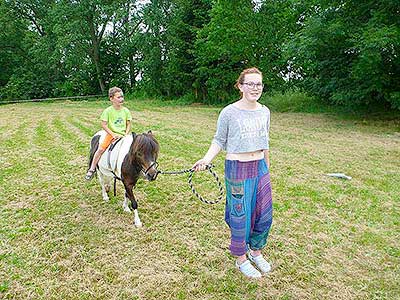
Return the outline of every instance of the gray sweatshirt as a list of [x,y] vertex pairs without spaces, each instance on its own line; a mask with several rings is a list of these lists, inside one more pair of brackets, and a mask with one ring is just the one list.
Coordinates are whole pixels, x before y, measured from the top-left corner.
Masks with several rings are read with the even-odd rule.
[[260,108],[256,110],[242,110],[231,104],[222,109],[218,119],[216,133],[212,142],[218,145],[228,153],[240,153],[251,152],[259,150],[269,149],[270,110],[264,105]]

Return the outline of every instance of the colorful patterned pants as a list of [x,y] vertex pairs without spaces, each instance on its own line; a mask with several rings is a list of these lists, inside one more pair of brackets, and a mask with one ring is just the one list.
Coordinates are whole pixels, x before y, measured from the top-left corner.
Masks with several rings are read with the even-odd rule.
[[243,162],[232,160],[225,160],[226,199],[225,220],[231,231],[231,239],[230,250],[232,255],[237,256],[244,255],[249,246],[253,250],[258,250],[265,247],[272,222],[272,197],[269,170],[264,159],[255,161]]

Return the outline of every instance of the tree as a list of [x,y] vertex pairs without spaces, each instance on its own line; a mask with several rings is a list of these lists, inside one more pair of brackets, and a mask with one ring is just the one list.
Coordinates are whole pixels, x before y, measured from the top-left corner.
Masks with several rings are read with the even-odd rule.
[[140,29],[143,24],[142,11],[141,12],[142,5],[133,1],[125,1],[114,14],[108,24],[109,29],[103,40],[103,45],[101,54],[102,58],[103,71],[107,76],[106,84],[110,86],[118,86],[126,90],[135,88],[136,84],[136,79],[140,72],[140,54],[138,48],[140,42],[139,35]]
[[332,103],[349,106],[374,103],[384,104],[389,102],[394,107],[400,108],[400,95],[398,83],[400,79],[400,59],[399,55],[400,41],[400,20],[398,16],[398,7],[395,2],[390,0],[378,1],[371,0],[361,2],[353,0],[341,1],[321,1],[320,5],[314,6],[315,14],[306,20],[304,28],[297,34],[288,51],[295,66],[302,76],[305,89],[310,92]]
[[9,4],[4,1],[0,2],[0,25],[2,29],[0,33],[0,86],[5,86],[19,65],[23,62],[25,58],[23,41],[27,32],[28,23],[23,20],[18,21],[13,18],[9,19],[8,15],[10,8]]
[[[58,54],[55,50],[56,48],[57,38],[54,33],[54,24],[52,21],[51,8],[55,2],[51,0],[34,1],[22,0],[10,0],[4,2],[2,6],[4,10],[0,11],[4,21],[3,34],[5,38],[5,49],[12,49],[14,46],[16,51],[12,51],[11,56],[18,63],[11,68],[12,72],[11,76],[8,75],[8,80],[3,89],[7,95],[7,98],[36,97],[41,97],[52,95],[54,87],[60,79],[59,64]],[[13,15],[18,22],[14,20],[10,21],[8,15]]]
[[235,1],[221,0],[215,2],[210,12],[210,22],[203,29],[198,32],[197,39],[195,43],[196,68],[195,73],[196,75],[195,88],[199,91],[198,96],[200,100],[209,103],[223,103],[233,98],[233,85],[238,75],[243,68],[250,66],[255,65],[257,61],[255,50],[255,44],[257,32],[256,24],[252,21],[255,14],[252,1],[248,0],[241,0]]
[[263,79],[267,90],[282,90],[287,88],[290,77],[290,62],[285,55],[285,46],[302,27],[301,19],[306,15],[311,3],[310,1],[286,0],[271,0],[269,1],[263,1],[258,12],[255,16],[254,20],[257,27],[257,34],[255,38],[255,47],[256,63],[263,72]]
[[149,94],[156,95],[161,95],[166,94],[164,72],[168,48],[165,37],[166,32],[166,28],[171,11],[171,1],[161,0],[154,0],[144,6],[142,11],[143,21],[143,28],[137,35],[140,41],[138,45],[138,50],[141,56],[140,64],[141,76],[142,77],[141,82],[142,86]]
[[74,61],[81,61],[88,57],[93,66],[98,83],[99,90],[104,94],[106,90],[106,79],[108,75],[104,73],[104,66],[101,55],[102,51],[107,52],[102,48],[108,24],[109,26],[113,17],[118,11],[124,7],[124,2],[117,0],[112,1],[106,0],[88,0],[76,1],[62,0],[57,6],[57,13],[58,35],[64,38],[60,47],[68,50],[68,56],[72,57]]
[[194,51],[194,46],[196,39],[197,32],[202,29],[204,25],[208,23],[209,19],[208,13],[211,8],[211,1],[207,0],[178,0],[173,3],[171,14],[167,24],[165,37],[168,50],[166,54],[165,65],[165,71],[163,75],[165,78],[165,88],[168,95],[175,96],[180,96],[195,93],[193,83],[195,80],[195,75],[194,71],[196,66]]

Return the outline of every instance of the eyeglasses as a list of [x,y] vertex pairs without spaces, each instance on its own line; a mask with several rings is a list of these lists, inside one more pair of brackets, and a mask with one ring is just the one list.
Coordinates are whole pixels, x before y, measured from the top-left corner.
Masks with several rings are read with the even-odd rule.
[[250,88],[253,89],[255,88],[258,89],[262,89],[264,86],[264,84],[262,83],[246,82],[245,82],[241,84],[246,85]]

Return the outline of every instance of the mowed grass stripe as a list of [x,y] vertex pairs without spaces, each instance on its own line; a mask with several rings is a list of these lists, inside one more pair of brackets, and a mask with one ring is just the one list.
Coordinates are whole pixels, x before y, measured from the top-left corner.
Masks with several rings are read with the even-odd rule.
[[[47,219],[44,226],[49,228],[48,233],[38,222],[34,225],[41,227],[40,235],[45,237],[46,233],[57,236],[64,236],[63,240],[54,239],[48,236],[40,242],[43,247],[34,250],[39,251],[40,257],[44,258],[43,262],[47,264],[53,260],[46,253],[52,256],[60,252],[59,242],[65,243],[69,236],[68,231],[73,231],[69,234],[73,236],[81,236],[85,240],[94,233],[92,226],[86,236],[85,232],[79,224],[70,221],[74,213],[72,214],[69,200],[66,204],[62,202],[53,203],[50,196],[36,203],[40,211],[46,211],[47,217],[51,218],[52,222]],[[37,137],[36,141],[39,146],[44,147],[52,146],[52,150],[48,152],[47,156],[52,167],[61,165],[63,170],[65,166],[65,151],[62,149],[57,149],[53,148],[55,139],[51,138],[46,129],[52,129],[45,121],[40,121],[37,130]],[[42,286],[44,282],[36,281],[35,278],[25,277],[25,282],[30,282],[34,288],[33,292],[48,299],[49,296],[57,294],[55,290],[46,291]],[[29,266],[36,276],[54,278],[53,268],[56,273],[61,269],[56,265],[50,270],[43,273],[42,264],[36,260],[35,266]],[[74,248],[61,247],[61,250],[65,255]],[[64,222],[58,222],[59,216],[68,218],[61,220]],[[59,213],[55,215],[50,211],[57,210]],[[55,195],[62,200],[62,194]],[[25,235],[23,240],[31,240]],[[85,225],[86,221],[82,221],[80,225]],[[29,258],[29,249],[26,254],[26,257]],[[27,249],[32,244],[28,242]],[[51,280],[46,280],[51,286]],[[75,293],[80,291],[76,288]],[[71,190],[67,192],[72,196],[71,194]],[[31,226],[29,231],[33,231]],[[25,298],[23,293],[21,298]],[[69,270],[64,268],[67,273]],[[36,243],[39,242],[36,237]],[[20,253],[24,253],[23,249]],[[58,184],[54,182],[52,184]]]
[[11,190],[8,188],[11,187],[4,184],[8,181],[14,182],[20,175],[30,170],[30,166],[31,157],[30,155],[32,152],[30,148],[30,131],[28,128],[28,122],[23,122],[18,126],[16,130],[8,134],[7,138],[2,141],[2,145],[0,149],[0,163],[1,167],[0,178],[0,192],[2,187],[7,190]]
[[[30,299],[312,299],[396,299],[399,294],[398,279],[399,244],[396,233],[399,226],[398,175],[399,164],[396,158],[399,153],[396,137],[397,123],[371,122],[367,124],[320,115],[272,113],[271,136],[271,171],[274,201],[274,223],[265,253],[273,264],[273,272],[259,282],[246,281],[235,269],[229,251],[229,231],[224,221],[224,203],[212,206],[204,204],[192,196],[186,182],[187,175],[162,176],[150,183],[140,180],[135,190],[144,227],[136,230],[132,225],[132,215],[122,212],[123,187],[118,184],[118,195],[107,204],[102,201],[98,181],[84,182],[84,170],[80,166],[89,149],[89,138],[101,128],[97,117],[109,103],[105,101],[97,103],[42,103],[14,106],[16,116],[35,110],[34,118],[27,123],[22,143],[28,154],[27,161],[17,157],[18,143],[11,142],[5,153],[6,161],[29,166],[16,176],[7,176],[7,181],[0,182],[2,205],[0,220],[0,298]],[[160,168],[167,170],[188,167],[205,153],[213,136],[218,109],[205,107],[158,107],[155,102],[133,102],[126,103],[137,109],[132,131],[141,132],[152,128],[161,145]],[[196,174],[198,186],[207,199],[215,194],[214,187],[206,174]],[[324,176],[333,169],[353,175],[353,181],[344,181]],[[219,175],[223,177],[223,154],[214,161]],[[30,169],[39,170],[34,177]]]
[[90,139],[95,133],[101,129],[100,125],[100,121],[98,125],[93,123],[87,124],[89,123],[85,122],[83,118],[72,117],[68,117],[67,119],[68,123],[72,125],[77,128],[80,132],[87,136],[87,142],[88,146],[90,143]]
[[[348,253],[353,251],[354,238],[349,241],[349,237],[360,236],[369,227],[354,227],[347,222],[352,220],[357,223],[361,222],[370,223],[372,218],[381,218],[384,212],[374,207],[367,204],[371,202],[371,198],[377,200],[376,195],[372,196],[373,191],[358,188],[363,182],[342,182],[332,179],[315,180],[315,178],[310,178],[306,181],[301,178],[296,178],[297,171],[289,175],[297,179],[287,181],[284,177],[284,173],[277,175],[280,175],[277,193],[285,193],[289,198],[280,203],[275,202],[275,207],[286,211],[288,209],[298,212],[294,217],[298,220],[301,213],[306,211],[309,219],[309,214],[316,217],[309,220],[313,225],[312,229],[307,231],[306,227],[300,227],[298,231],[315,232],[322,232],[329,233],[336,238],[334,239],[335,243],[323,245],[322,249],[344,243],[340,250]],[[359,263],[370,260],[368,256],[371,254],[366,251],[360,253],[357,258],[353,260],[354,264],[344,265],[343,268],[354,268]],[[377,273],[374,273],[374,277],[378,280],[379,267],[379,263],[387,262],[389,258],[382,253],[376,257],[381,257],[381,261],[373,264]],[[338,151],[336,157],[338,160],[331,164],[337,169],[341,169],[341,155],[344,153]],[[306,169],[301,164],[310,160],[299,159],[296,169]],[[369,174],[369,169],[364,169],[363,174]],[[359,286],[360,282],[354,281],[354,286]],[[315,149],[325,149],[322,145]],[[379,189],[375,182],[374,189]],[[320,155],[321,159],[327,155]],[[317,211],[311,207],[318,207]],[[364,283],[369,279],[366,276]],[[342,282],[348,281],[347,277]],[[385,197],[391,197],[387,193]],[[302,197],[305,201],[299,201]],[[300,236],[295,240],[301,240]],[[363,207],[359,212],[359,207]],[[376,239],[372,238],[371,242]],[[278,168],[275,172],[279,172]],[[329,214],[325,213],[329,210]],[[308,240],[304,236],[303,239]],[[313,236],[312,240],[316,240]],[[359,244],[361,248],[364,246]]]
[[[18,295],[21,288],[18,284],[20,279],[27,284],[28,289],[21,294],[21,298],[26,298],[28,294],[33,293],[38,295],[42,295],[42,290],[39,285],[33,284],[36,278],[40,278],[43,274],[43,270],[47,269],[47,262],[40,262],[44,254],[42,246],[37,246],[38,243],[45,246],[46,241],[44,228],[48,227],[50,221],[54,216],[51,209],[52,207],[51,200],[52,196],[50,178],[54,180],[54,175],[50,177],[44,177],[40,176],[35,180],[35,184],[40,185],[42,189],[36,190],[32,184],[32,179],[33,173],[24,173],[19,176],[20,183],[17,189],[25,186],[21,183],[29,182],[24,194],[20,194],[21,202],[29,202],[28,208],[24,203],[20,205],[14,202],[12,197],[9,197],[9,204],[3,214],[8,241],[10,249],[17,249],[18,251],[7,252],[7,256],[12,257],[14,261],[18,261],[17,265],[13,263],[9,274],[15,274],[8,281],[7,286]],[[46,168],[46,162],[41,160],[39,166],[35,158],[45,152],[36,150],[32,154],[33,160],[24,159],[23,163],[29,166],[38,166],[41,172],[46,173],[51,171]],[[45,129],[46,123],[41,121],[35,131],[37,135],[35,139],[37,146],[42,146],[39,140],[46,140],[49,136]],[[37,197],[37,201],[28,201],[32,197]],[[22,271],[28,269],[33,273],[26,273]],[[54,233],[54,227],[49,231]],[[65,207],[61,210],[65,213]],[[15,278],[20,278],[16,282]]]
[[21,151],[22,150],[28,146],[28,140],[26,131],[28,127],[29,126],[27,121],[25,121],[18,125],[18,127],[13,129],[14,130],[9,130],[12,128],[5,128],[1,129],[6,131],[7,133],[6,137],[2,140],[2,147],[0,150],[2,152],[6,152],[11,150],[9,149],[21,148]]
[[72,131],[75,128],[69,127],[68,129],[68,123],[64,120],[57,119],[53,120],[53,124],[58,134],[59,138],[58,142],[62,143],[67,152],[71,152],[71,156],[76,156],[76,153],[80,155],[87,155],[87,146],[83,138],[79,134]]
[[65,169],[66,163],[63,158],[65,153],[63,149],[55,141],[55,134],[54,130],[51,130],[51,123],[47,120],[40,120],[36,129],[36,133],[35,142],[38,147],[42,150],[41,155],[43,155],[52,166],[52,171],[59,176],[65,173]]

